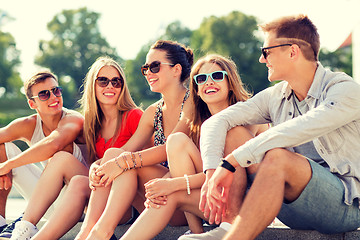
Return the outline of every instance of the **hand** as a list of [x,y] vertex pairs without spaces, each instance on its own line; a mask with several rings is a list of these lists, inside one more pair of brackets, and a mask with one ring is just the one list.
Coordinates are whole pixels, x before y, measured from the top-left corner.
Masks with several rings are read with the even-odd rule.
[[95,173],[98,177],[101,177],[100,182],[101,185],[105,185],[103,186],[105,187],[109,186],[116,177],[123,173],[124,169],[119,168],[118,164],[116,163],[117,159],[115,158],[112,159],[106,162],[98,167]]
[[1,163],[0,164],[0,176],[3,175],[8,174],[11,170],[11,168],[9,168],[7,162],[3,162]]
[[163,205],[166,205],[167,201],[167,197],[165,196],[159,196],[161,197],[153,198],[147,198],[145,202],[144,201],[144,206],[147,208],[160,208],[162,204]]
[[210,216],[209,221],[211,224],[214,219],[216,224],[220,224],[222,216],[225,214],[227,201],[231,184],[233,180],[233,173],[221,167],[218,167],[208,182],[208,187],[207,196],[206,196],[210,211]]
[[174,192],[175,190],[173,185],[172,187],[172,179],[170,178],[155,178],[157,179],[153,179],[144,184],[145,188],[145,197],[147,198],[151,198],[153,199],[162,196],[166,196]]
[[7,190],[11,188],[12,184],[12,182],[11,173],[8,174],[0,176],[0,190]]
[[216,211],[210,211],[209,205],[207,203],[208,184],[209,181],[213,175],[213,174],[215,171],[215,169],[208,169],[206,172],[206,179],[204,183],[201,188],[200,196],[199,209],[204,213],[204,217],[208,219],[209,223],[214,223],[216,216]]
[[98,160],[91,164],[89,171],[89,186],[92,191],[96,190],[96,187],[102,187],[104,186],[100,184],[100,177],[96,175],[96,171],[100,165],[99,166],[100,160]]

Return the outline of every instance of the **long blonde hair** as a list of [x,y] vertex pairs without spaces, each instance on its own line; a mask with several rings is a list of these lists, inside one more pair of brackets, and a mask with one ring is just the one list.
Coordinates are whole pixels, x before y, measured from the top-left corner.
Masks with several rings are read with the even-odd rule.
[[190,136],[196,145],[198,146],[198,143],[200,135],[200,128],[203,122],[211,116],[210,111],[206,103],[202,100],[198,94],[198,86],[194,80],[194,76],[198,74],[201,67],[206,63],[211,63],[216,64],[223,70],[227,72],[227,79],[229,87],[228,100],[229,105],[234,104],[239,101],[245,101],[251,97],[251,94],[246,90],[242,81],[238,73],[236,65],[231,59],[217,54],[209,54],[199,59],[194,65],[190,74],[190,93],[193,100],[194,114],[191,116],[193,117],[190,121]]
[[[96,160],[96,151],[95,144],[101,128],[101,123],[104,116],[102,111],[97,100],[95,92],[95,85],[96,79],[100,70],[105,66],[109,66],[113,67],[117,70],[124,81],[119,97],[117,101],[116,106],[120,113],[119,122],[120,123],[122,119],[123,114],[128,111],[132,109],[137,108],[137,106],[132,99],[127,85],[124,71],[120,65],[110,57],[99,57],[93,64],[89,70],[84,81],[84,91],[82,97],[79,101],[81,106],[82,112],[85,118],[84,127],[84,133],[85,139],[89,154],[89,159],[90,163]],[[115,141],[117,137],[118,129],[116,129],[113,137],[113,141]]]

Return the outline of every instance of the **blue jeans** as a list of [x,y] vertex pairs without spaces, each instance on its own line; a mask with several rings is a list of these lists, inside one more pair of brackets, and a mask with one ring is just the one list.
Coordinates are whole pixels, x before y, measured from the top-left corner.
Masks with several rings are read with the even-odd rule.
[[[294,201],[290,203],[284,202],[277,217],[286,225],[292,229],[305,230],[315,230],[322,233],[331,234],[346,232],[356,230],[360,225],[360,218],[359,199],[354,199],[353,205],[346,205],[344,202],[344,193],[345,189],[343,184],[338,177],[337,177],[328,170],[312,160],[308,159],[312,170],[312,175],[311,179],[299,197]],[[256,176],[249,176],[250,183],[254,178]]]

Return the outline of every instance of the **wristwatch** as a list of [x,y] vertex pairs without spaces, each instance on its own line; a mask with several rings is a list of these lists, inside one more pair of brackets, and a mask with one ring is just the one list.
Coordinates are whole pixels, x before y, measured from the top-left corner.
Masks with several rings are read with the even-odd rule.
[[228,170],[233,173],[236,171],[235,167],[228,162],[228,161],[223,158],[221,158],[221,161],[219,166],[220,166]]

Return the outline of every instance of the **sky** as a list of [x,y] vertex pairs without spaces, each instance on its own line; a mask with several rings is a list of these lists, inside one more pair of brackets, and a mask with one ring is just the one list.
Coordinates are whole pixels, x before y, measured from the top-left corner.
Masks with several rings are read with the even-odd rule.
[[37,69],[33,62],[38,50],[39,40],[49,40],[53,37],[47,29],[47,23],[51,21],[54,16],[64,10],[84,7],[101,14],[98,24],[100,32],[104,36],[111,46],[116,48],[119,55],[125,59],[133,59],[144,45],[151,41],[156,40],[163,32],[167,25],[178,20],[185,26],[193,30],[197,29],[206,17],[214,16],[219,17],[227,15],[233,11],[239,11],[256,17],[260,23],[266,22],[279,17],[301,13],[307,14],[317,27],[321,38],[321,46],[333,51],[343,42],[354,28],[360,24],[360,0],[249,0],[245,1],[239,0],[180,0],[176,1],[154,0],[101,0],[30,0],[0,0],[0,9],[15,19],[11,21],[1,21],[0,26],[2,31],[11,33],[14,37],[18,48],[21,52],[21,62],[20,73],[23,78],[30,75]]

